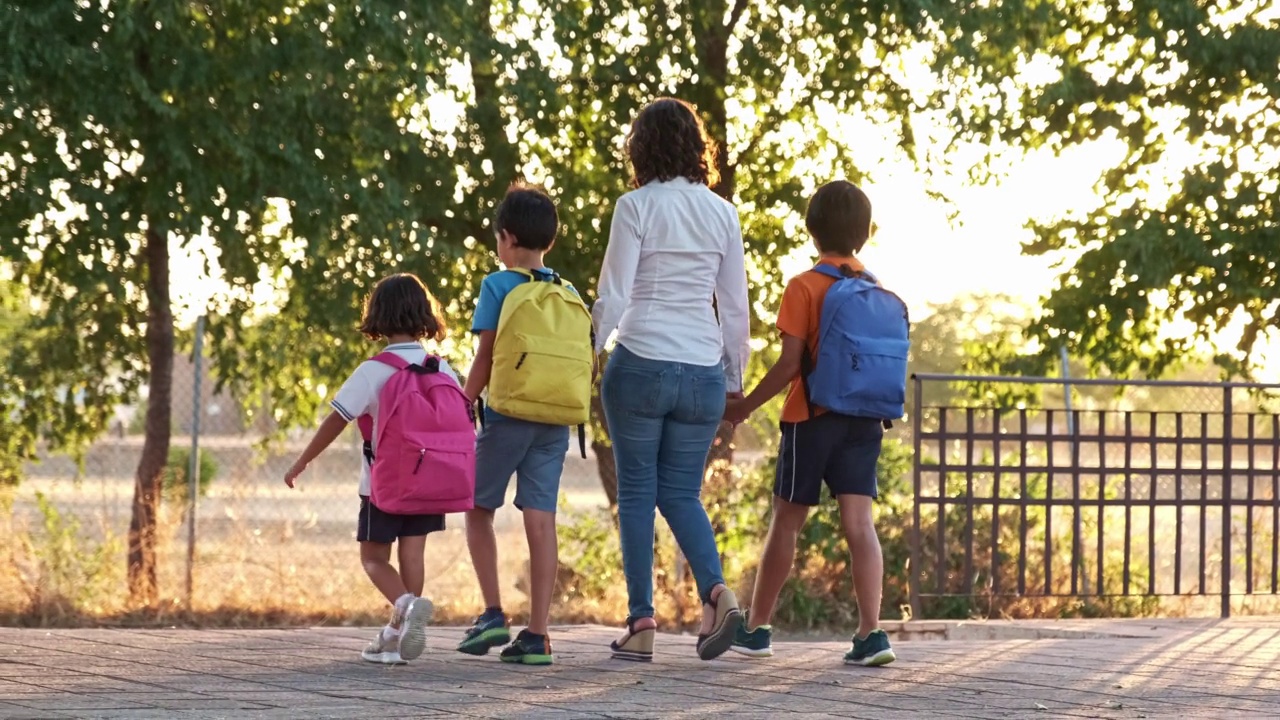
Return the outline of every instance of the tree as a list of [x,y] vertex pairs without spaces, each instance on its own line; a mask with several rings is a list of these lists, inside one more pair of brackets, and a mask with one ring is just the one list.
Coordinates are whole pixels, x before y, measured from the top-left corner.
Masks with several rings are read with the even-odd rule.
[[[1214,360],[1226,374],[1250,375],[1256,343],[1280,321],[1280,275],[1274,255],[1280,241],[1277,164],[1280,159],[1280,9],[1273,3],[1206,3],[1189,0],[1141,0],[1129,3],[1083,4],[1066,9],[1076,43],[1044,43],[1040,59],[1053,58],[1054,74],[1042,87],[1024,88],[997,119],[1001,135],[1011,141],[1060,150],[1092,144],[1112,149],[1108,168],[1097,183],[1098,203],[1057,221],[1033,223],[1038,238],[1024,247],[1028,255],[1064,255],[1070,263],[1029,331],[1039,350],[1029,355],[991,358],[1018,372],[1039,373],[1052,364],[1061,344],[1088,361],[1093,371],[1160,376],[1193,355],[1195,342],[1240,325],[1237,347],[1222,349]],[[1179,337],[1169,326],[1179,320],[1189,320],[1195,331]]]
[[[481,22],[470,54],[475,101],[457,135],[468,168],[480,167],[497,182],[475,187],[469,207],[487,212],[494,199],[485,192],[520,174],[548,183],[559,201],[564,230],[552,263],[577,284],[594,288],[615,198],[626,191],[627,168],[621,150],[625,129],[642,105],[660,95],[674,95],[695,104],[720,148],[718,192],[739,206],[748,252],[758,334],[765,334],[783,285],[776,259],[807,241],[800,220],[808,195],[821,183],[839,176],[862,182],[871,170],[858,161],[859,139],[841,123],[850,117],[869,118],[895,131],[903,158],[941,171],[945,164],[927,154],[935,139],[917,143],[915,124],[949,114],[947,140],[983,140],[990,132],[981,118],[960,117],[966,92],[987,93],[996,81],[1013,74],[1040,34],[1060,35],[1052,9],[1029,8],[1023,3],[836,3],[805,0],[775,3],[728,0],[547,0],[539,3],[475,4]],[[614,480],[606,433],[597,431],[595,443],[606,490],[612,496]],[[732,448],[723,435],[712,457],[728,458]]]
[[[10,448],[29,456],[40,436],[56,447],[74,447],[101,432],[114,407],[147,386],[146,437],[138,467],[128,546],[128,574],[132,598],[144,604],[156,601],[155,527],[161,477],[169,450],[171,376],[176,343],[173,288],[187,281],[170,277],[173,252],[202,245],[207,269],[219,282],[209,329],[220,378],[247,385],[256,376],[246,370],[256,351],[291,352],[278,336],[266,342],[250,321],[264,311],[252,305],[252,286],[264,280],[288,296],[279,314],[318,332],[354,325],[355,300],[372,278],[391,269],[425,269],[420,251],[433,243],[420,220],[442,212],[441,179],[453,174],[453,161],[409,128],[410,97],[453,56],[435,32],[457,21],[447,9],[395,3],[224,0],[217,3],[140,0],[118,3],[11,2],[0,5],[0,23],[12,38],[39,39],[10,44],[0,58],[0,257],[13,264],[16,282],[43,302],[47,311],[31,319],[23,333],[21,350],[6,357],[1,414],[10,431]],[[359,350],[331,345],[323,357],[290,355],[287,364],[329,374]],[[284,216],[288,227],[273,232],[270,225]],[[454,245],[437,245],[435,254],[453,252]]]

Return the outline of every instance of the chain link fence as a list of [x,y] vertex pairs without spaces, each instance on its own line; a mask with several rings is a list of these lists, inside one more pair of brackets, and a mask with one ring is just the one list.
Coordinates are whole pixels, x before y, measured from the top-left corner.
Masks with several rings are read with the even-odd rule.
[[[234,399],[214,392],[207,376],[201,383],[189,358],[178,357],[175,368],[171,446],[159,519],[159,584],[163,607],[187,608],[187,571],[191,572],[190,610],[206,613],[339,617],[355,621],[368,614],[381,616],[385,604],[366,579],[359,562],[355,531],[359,504],[360,438],[354,424],[306,470],[293,491],[283,484],[283,474],[311,438],[310,428],[267,444],[265,431],[245,422]],[[109,432],[88,448],[80,461],[54,453],[27,465],[25,478],[11,495],[12,511],[1,529],[11,571],[0,572],[0,612],[18,616],[29,612],[110,614],[125,607],[125,556],[137,468],[143,445],[145,399],[137,406],[120,408]],[[445,617],[473,615],[482,606],[467,552],[461,515],[452,515],[444,532],[432,535],[427,545],[427,589]],[[527,554],[520,515],[509,503],[496,516],[505,596],[510,604],[522,606]],[[576,442],[571,444],[562,479],[562,503],[570,509],[607,506],[593,457],[581,458]],[[200,487],[193,518],[189,512],[186,493],[194,428],[199,449]]]

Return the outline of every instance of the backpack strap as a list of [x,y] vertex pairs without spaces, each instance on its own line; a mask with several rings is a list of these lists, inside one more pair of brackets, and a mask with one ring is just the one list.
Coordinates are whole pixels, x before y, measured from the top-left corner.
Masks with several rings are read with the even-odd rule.
[[813,267],[811,271],[839,280],[854,278],[860,278],[868,280],[878,285],[879,281],[874,275],[865,269],[855,270],[850,266],[846,264],[839,267],[834,266],[828,263],[820,263]]
[[522,275],[534,282],[551,282],[561,286],[565,284],[562,279],[557,273],[553,272],[533,271],[526,268],[508,268],[507,271]]
[[[428,353],[422,366],[410,363],[394,352],[383,352],[372,357],[367,361],[380,363],[391,367],[398,371],[419,367],[421,372],[438,372],[440,360],[437,356]],[[373,442],[374,418],[368,414],[363,414],[357,418],[357,426],[363,441],[363,455],[371,465],[374,461]]]

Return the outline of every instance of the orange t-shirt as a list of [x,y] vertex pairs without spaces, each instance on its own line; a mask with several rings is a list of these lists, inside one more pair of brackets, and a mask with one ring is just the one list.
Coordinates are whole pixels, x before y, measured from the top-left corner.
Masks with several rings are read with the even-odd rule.
[[[817,358],[821,315],[825,296],[835,279],[817,272],[806,271],[790,279],[784,291],[775,326],[784,334],[805,339],[811,358]],[[802,378],[798,376],[791,382],[780,420],[791,423],[801,422],[810,418],[810,410],[804,394]],[[856,257],[841,258],[823,258],[820,263],[839,267],[846,264],[854,271],[866,270],[864,266]],[[815,407],[814,416],[826,411]]]

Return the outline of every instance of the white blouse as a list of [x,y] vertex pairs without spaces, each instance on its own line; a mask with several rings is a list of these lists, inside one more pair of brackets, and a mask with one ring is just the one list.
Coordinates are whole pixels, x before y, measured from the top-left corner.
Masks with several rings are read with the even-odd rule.
[[642,358],[706,366],[723,363],[728,393],[742,391],[742,377],[750,355],[750,319],[743,243],[737,209],[705,186],[679,177],[667,182],[654,181],[617,199],[593,312],[599,352],[616,329],[618,342]]

